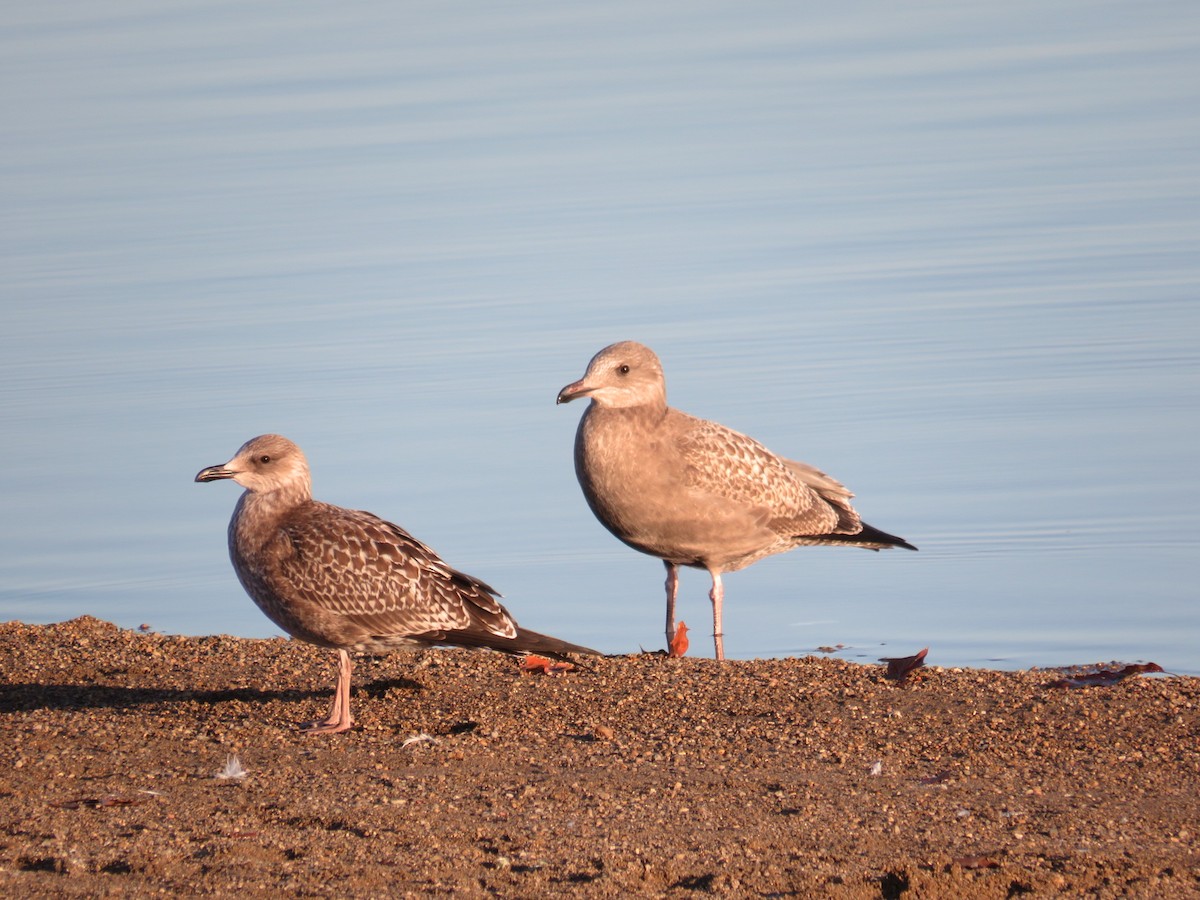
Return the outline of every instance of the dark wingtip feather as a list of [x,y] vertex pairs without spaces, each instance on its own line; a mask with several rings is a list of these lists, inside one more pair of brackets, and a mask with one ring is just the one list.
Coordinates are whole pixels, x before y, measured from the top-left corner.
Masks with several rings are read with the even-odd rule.
[[874,550],[889,548],[894,546],[914,551],[919,550],[916,546],[897,536],[888,533],[862,522],[861,530],[853,534],[833,534],[813,536],[823,542],[833,544],[842,543]]
[[412,636],[415,640],[421,640],[433,644],[451,645],[472,648],[484,648],[512,654],[534,653],[562,661],[568,661],[568,654],[602,656],[599,651],[518,627],[516,637],[506,638],[483,629],[471,630],[451,630]]
[[884,544],[886,546],[895,546],[914,551],[919,550],[916,546],[897,536],[885,532],[867,524],[863,523],[861,532],[856,537],[861,540],[865,539],[867,542]]

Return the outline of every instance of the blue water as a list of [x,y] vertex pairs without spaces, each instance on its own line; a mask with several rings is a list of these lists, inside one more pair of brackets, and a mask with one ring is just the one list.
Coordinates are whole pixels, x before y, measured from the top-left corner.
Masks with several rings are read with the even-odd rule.
[[[1200,675],[1200,151],[1200,12],[1193,4],[1033,3],[978,5],[634,3],[603,4],[187,3],[29,4],[0,13],[0,311],[0,618],[45,623],[84,614],[175,633],[276,634],[239,588],[226,558],[224,529],[238,490],[191,480],[258,432],[281,431],[307,450],[319,498],[394,518],[459,567],[497,586],[522,624],[614,652],[662,646],[662,565],[615,542],[590,516],[573,477],[571,446],[581,404],[555,408],[554,396],[605,343],[636,338],[659,351],[674,405],[739,429],[846,482],[865,520],[917,543],[920,554],[805,548],[726,577],[726,653],[735,657],[794,655],[841,643],[855,660],[930,649],[929,663],[1010,668],[1123,659]],[[693,653],[708,653],[707,576],[684,572],[680,613],[693,629]]]

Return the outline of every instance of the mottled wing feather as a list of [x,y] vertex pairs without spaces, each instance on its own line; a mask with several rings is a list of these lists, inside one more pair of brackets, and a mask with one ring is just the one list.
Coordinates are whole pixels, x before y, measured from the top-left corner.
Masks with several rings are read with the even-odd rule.
[[850,493],[844,486],[810,466],[778,457],[754,439],[714,422],[694,418],[694,426],[686,431],[680,443],[686,470],[685,482],[690,487],[762,510],[763,524],[781,535],[793,536],[856,532],[859,527],[858,518],[848,503]]
[[837,480],[812,466],[795,460],[780,459],[794,475],[816,492],[822,500],[828,503],[838,518],[835,527],[828,531],[832,534],[857,534],[862,528],[861,519],[850,503],[853,493]]
[[488,585],[448,566],[428,547],[400,527],[368,513],[314,502],[289,513],[279,525],[293,551],[278,562],[279,572],[290,593],[380,636],[417,635],[432,632],[484,629],[501,637],[513,637],[517,628]]

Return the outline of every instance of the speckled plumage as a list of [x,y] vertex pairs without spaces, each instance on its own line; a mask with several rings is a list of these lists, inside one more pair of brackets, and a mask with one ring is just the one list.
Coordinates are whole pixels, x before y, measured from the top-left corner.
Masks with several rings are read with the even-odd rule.
[[721,627],[722,573],[737,571],[764,557],[803,545],[848,544],[876,550],[896,546],[917,549],[902,539],[864,524],[850,503],[851,492],[834,479],[807,464],[779,457],[754,439],[719,424],[691,416],[667,405],[664,374],[658,357],[646,346],[628,341],[607,346],[592,359],[583,378],[559,391],[559,404],[584,396],[592,399],[579,424],[575,446],[575,469],[587,502],[601,523],[626,544],[663,560],[667,568],[667,641],[674,635],[674,605],[680,565],[704,568],[711,574],[716,658],[724,658]]
[[248,594],[271,620],[293,637],[339,651],[339,676],[329,720],[314,724],[309,731],[341,731],[349,728],[349,651],[380,652],[434,645],[484,647],[513,653],[534,652],[557,656],[568,653],[595,654],[592,650],[520,628],[488,584],[447,566],[432,550],[403,529],[368,512],[347,509],[312,500],[308,463],[298,446],[278,435],[263,435],[246,442],[227,464],[202,469],[195,481],[231,479],[245,487],[229,526],[229,549],[235,572]]

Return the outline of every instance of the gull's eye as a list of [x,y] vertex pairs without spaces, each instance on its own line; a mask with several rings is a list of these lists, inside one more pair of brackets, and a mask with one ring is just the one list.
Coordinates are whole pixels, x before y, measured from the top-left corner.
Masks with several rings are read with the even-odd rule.
[[259,458],[259,462],[263,464],[267,464],[271,462],[271,456],[264,454]]
[[626,375],[630,373],[630,368],[628,364],[623,364],[618,367],[618,373],[621,375]]

